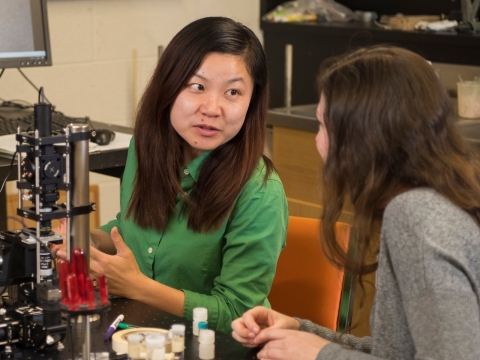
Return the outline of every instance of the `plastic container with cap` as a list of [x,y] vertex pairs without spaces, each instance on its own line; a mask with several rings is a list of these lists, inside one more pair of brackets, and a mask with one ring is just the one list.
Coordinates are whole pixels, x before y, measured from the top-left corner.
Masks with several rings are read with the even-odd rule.
[[128,350],[127,354],[129,360],[137,360],[141,358],[140,356],[141,350],[141,343],[144,337],[140,334],[134,333],[127,336],[128,346]]
[[461,118],[465,118],[470,119],[480,118],[480,79],[475,81],[462,81],[457,83],[458,105],[458,114]]
[[208,311],[206,308],[198,307],[193,309],[193,334],[197,336],[198,336],[199,332],[198,324],[199,322],[203,322],[208,320]]
[[200,331],[199,338],[199,358],[203,360],[207,360],[214,359],[215,355],[215,331],[207,329]]
[[185,325],[181,324],[175,324],[171,326],[172,334],[172,350],[175,359],[182,359],[184,358],[183,354],[185,345]]
[[165,336],[161,335],[154,335],[153,334],[145,336],[146,352],[146,360],[165,360]]

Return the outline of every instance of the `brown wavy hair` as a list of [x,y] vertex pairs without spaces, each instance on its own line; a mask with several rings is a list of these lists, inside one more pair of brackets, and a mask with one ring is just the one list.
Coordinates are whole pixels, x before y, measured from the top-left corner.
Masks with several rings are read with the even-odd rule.
[[182,192],[180,181],[180,170],[183,165],[183,150],[185,143],[172,127],[170,119],[170,111],[177,96],[197,70],[206,55],[212,52],[242,56],[254,83],[254,88],[244,124],[238,134],[231,140],[212,151],[203,164],[198,179],[182,210],[188,217],[188,227],[196,231],[209,231],[219,228],[224,220],[229,214],[238,195],[263,157],[267,168],[265,180],[273,169],[271,161],[263,155],[266,132],[266,119],[268,107],[268,91],[266,59],[260,42],[250,29],[239,23],[225,17],[208,17],[194,21],[178,32],[163,52],[139,105],[134,129],[135,147],[138,168],[136,174],[133,192],[127,212],[127,217],[133,216],[135,223],[142,228],[152,228],[160,231],[164,229],[170,216],[177,211],[176,206],[176,195]]
[[[323,220],[324,250],[332,262],[338,266],[361,275],[374,271],[377,266],[376,260],[366,260],[371,249],[378,248],[379,231],[384,210],[389,201],[398,194],[411,188],[426,187],[434,189],[471,215],[480,226],[480,179],[479,160],[458,132],[454,124],[455,120],[450,99],[430,64],[421,56],[402,48],[386,46],[376,46],[358,50],[339,57],[330,59],[322,64],[317,81],[320,96],[325,96],[326,106],[324,117],[329,143],[328,155],[324,167],[322,180],[324,205]],[[335,241],[334,224],[338,219],[343,207],[346,202],[352,202],[355,214],[356,239],[355,260],[346,265],[346,252]]]

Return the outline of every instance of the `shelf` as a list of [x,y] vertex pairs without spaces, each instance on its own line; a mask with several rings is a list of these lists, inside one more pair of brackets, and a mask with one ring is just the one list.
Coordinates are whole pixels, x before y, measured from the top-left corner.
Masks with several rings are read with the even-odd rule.
[[270,99],[270,107],[275,108],[287,106],[285,99],[286,79],[285,71],[286,63],[285,54],[287,45],[292,45],[292,65],[291,106],[314,103],[318,101],[318,96],[316,92],[315,81],[321,62],[329,57],[341,54],[349,50],[372,45],[387,44],[403,47],[419,54],[432,62],[461,65],[480,66],[480,34],[449,32],[427,32],[388,30],[380,28],[372,23],[357,22],[343,23],[274,23],[262,21],[261,26],[264,33],[264,45],[269,73],[271,94]]
[[[387,30],[379,27],[372,22],[369,23],[357,21],[345,23],[277,23],[261,21],[261,29],[267,32],[274,32],[278,34],[315,35],[316,36],[330,36],[342,38],[361,34],[370,36],[372,41],[379,42],[401,43],[405,42],[410,43],[431,43],[443,45],[445,53],[451,52],[445,50],[445,46],[466,47],[475,47],[478,49],[469,49],[473,51],[480,49],[480,33],[464,33],[453,31],[437,32],[415,31]],[[466,60],[469,65],[480,65],[480,58],[469,54],[468,60]],[[454,62],[463,60],[455,58]]]

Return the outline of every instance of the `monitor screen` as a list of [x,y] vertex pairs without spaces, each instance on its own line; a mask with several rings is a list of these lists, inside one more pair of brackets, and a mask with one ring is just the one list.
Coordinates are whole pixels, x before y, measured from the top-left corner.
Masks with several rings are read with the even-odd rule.
[[0,68],[7,68],[41,66],[48,66],[52,64],[50,46],[48,27],[46,0],[0,0]]

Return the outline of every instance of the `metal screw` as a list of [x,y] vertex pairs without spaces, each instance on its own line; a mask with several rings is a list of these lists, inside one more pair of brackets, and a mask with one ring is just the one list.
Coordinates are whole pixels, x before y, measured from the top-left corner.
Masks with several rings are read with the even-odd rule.
[[54,339],[51,335],[47,335],[46,339],[45,341],[47,345],[51,345],[54,344],[55,340]]

